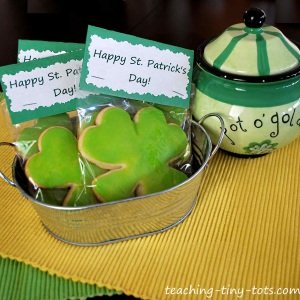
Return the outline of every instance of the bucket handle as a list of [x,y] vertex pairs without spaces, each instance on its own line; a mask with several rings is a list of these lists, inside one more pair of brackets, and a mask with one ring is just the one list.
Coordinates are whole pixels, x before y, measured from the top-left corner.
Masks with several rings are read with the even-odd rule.
[[213,157],[220,147],[221,144],[225,135],[225,124],[223,119],[221,115],[217,113],[210,113],[205,115],[198,120],[198,124],[203,125],[203,122],[207,119],[211,117],[215,117],[219,120],[220,124],[220,129],[221,129],[219,137],[216,144],[214,146],[212,150],[210,155],[210,159]]
[[[0,178],[10,185],[14,187],[16,187],[16,185],[14,181],[9,178],[1,171],[0,172]],[[3,146],[7,146],[14,147],[16,146],[12,143],[6,142],[0,142],[0,147]]]

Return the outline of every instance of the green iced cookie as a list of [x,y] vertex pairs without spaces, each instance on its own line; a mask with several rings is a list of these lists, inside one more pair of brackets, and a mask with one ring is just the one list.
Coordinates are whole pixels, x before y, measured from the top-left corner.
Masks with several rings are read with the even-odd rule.
[[[93,168],[84,160],[82,160],[78,151],[77,140],[71,131],[66,128],[57,126],[51,127],[43,131],[38,140],[38,153],[32,155],[28,160],[25,166],[26,175],[33,184],[42,189],[53,189],[53,195],[56,189],[68,188],[69,190],[63,201],[63,205],[70,206],[77,206],[93,204],[97,202],[95,195],[92,192],[92,188],[87,186],[91,183],[93,174],[87,170]],[[104,172],[95,167],[94,176]],[[54,202],[52,195],[49,201]],[[44,201],[49,202],[46,200],[44,195]]]
[[94,181],[95,186],[94,189],[98,198],[103,201],[112,201],[132,197],[138,195],[144,195],[164,190],[176,185],[185,180],[188,177],[183,173],[169,166],[170,163],[179,157],[185,152],[188,142],[185,132],[178,126],[174,124],[168,124],[163,113],[159,110],[153,107],[147,107],[138,111],[133,120],[127,112],[119,108],[112,107],[104,109],[100,112],[96,119],[96,125],[86,128],[79,138],[79,148],[82,155],[87,159],[98,166],[110,170],[110,171],[97,177]]
[[106,171],[89,162],[85,159],[81,157],[80,159],[81,163],[82,173],[82,180],[83,180],[82,184],[76,186],[72,193],[68,194],[64,199],[63,206],[81,206],[95,204],[99,202],[94,192],[93,187],[93,180],[100,175],[105,173]]
[[39,152],[30,157],[26,163],[25,170],[28,177],[33,183],[40,187],[48,188],[65,187],[69,187],[81,184],[81,170],[79,160],[79,156],[77,148],[77,140],[71,131],[63,127],[50,127],[41,134],[38,141],[38,146]]
[[72,126],[70,118],[67,114],[61,114],[57,115],[51,116],[38,119],[35,125],[24,129],[22,131],[19,135],[15,143],[18,150],[22,157],[27,159],[34,154],[38,152],[38,141],[39,137],[44,130],[50,127],[54,126],[58,126],[65,127],[72,130]]

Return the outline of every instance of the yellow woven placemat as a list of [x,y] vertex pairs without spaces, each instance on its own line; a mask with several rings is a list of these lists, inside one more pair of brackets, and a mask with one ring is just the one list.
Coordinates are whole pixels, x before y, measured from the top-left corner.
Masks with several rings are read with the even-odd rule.
[[[283,299],[297,299],[300,295],[295,296],[296,291],[291,288],[300,288],[300,238],[299,234],[300,198],[300,138],[290,145],[269,155],[255,159],[239,159],[219,151],[205,171],[198,203],[190,216],[181,224],[175,228],[164,233],[109,245],[85,248],[66,244],[57,240],[47,233],[30,203],[21,196],[18,190],[0,181],[0,255],[5,258],[12,258],[53,274],[85,283],[95,284],[122,291],[127,294],[150,299],[169,299],[171,294],[173,299],[188,298],[195,299],[205,299],[212,295],[214,299],[224,299],[225,295],[232,300],[242,293],[245,299],[259,292],[260,299],[270,299],[270,293],[286,293]],[[12,150],[0,148],[0,170],[9,173],[14,154]],[[8,136],[3,128],[0,131],[0,141],[7,140]]]

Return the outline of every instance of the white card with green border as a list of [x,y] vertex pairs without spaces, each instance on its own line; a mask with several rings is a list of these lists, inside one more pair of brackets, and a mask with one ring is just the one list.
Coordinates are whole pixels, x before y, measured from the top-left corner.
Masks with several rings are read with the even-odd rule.
[[19,39],[18,42],[18,62],[21,63],[26,62],[37,59],[58,55],[63,54],[74,51],[84,50],[85,45],[78,43],[69,43],[52,41],[32,40],[27,40]]
[[192,50],[187,49],[140,38],[134,36],[107,30],[89,25],[80,81],[80,89],[115,96],[137,100],[141,100],[159,104],[188,108],[190,99],[191,81],[194,54]]
[[75,110],[78,104],[78,99],[84,99],[92,93],[79,90],[79,81],[82,65],[83,51],[81,50],[60,55],[34,60],[28,62],[5,66],[0,68],[1,84],[4,92],[8,110],[13,124],[21,123],[30,120]]

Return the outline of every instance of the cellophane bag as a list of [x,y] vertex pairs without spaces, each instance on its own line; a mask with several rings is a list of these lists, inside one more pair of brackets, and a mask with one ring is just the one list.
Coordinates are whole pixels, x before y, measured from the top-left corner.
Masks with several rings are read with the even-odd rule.
[[10,125],[18,158],[21,162],[28,182],[31,186],[32,196],[36,200],[49,204],[59,206],[83,206],[141,196],[162,191],[171,188],[187,179],[193,172],[191,165],[190,124],[191,117],[189,109],[153,104],[142,101],[125,99],[104,95],[93,95],[84,100],[79,99],[76,111],[41,118],[20,124]]

